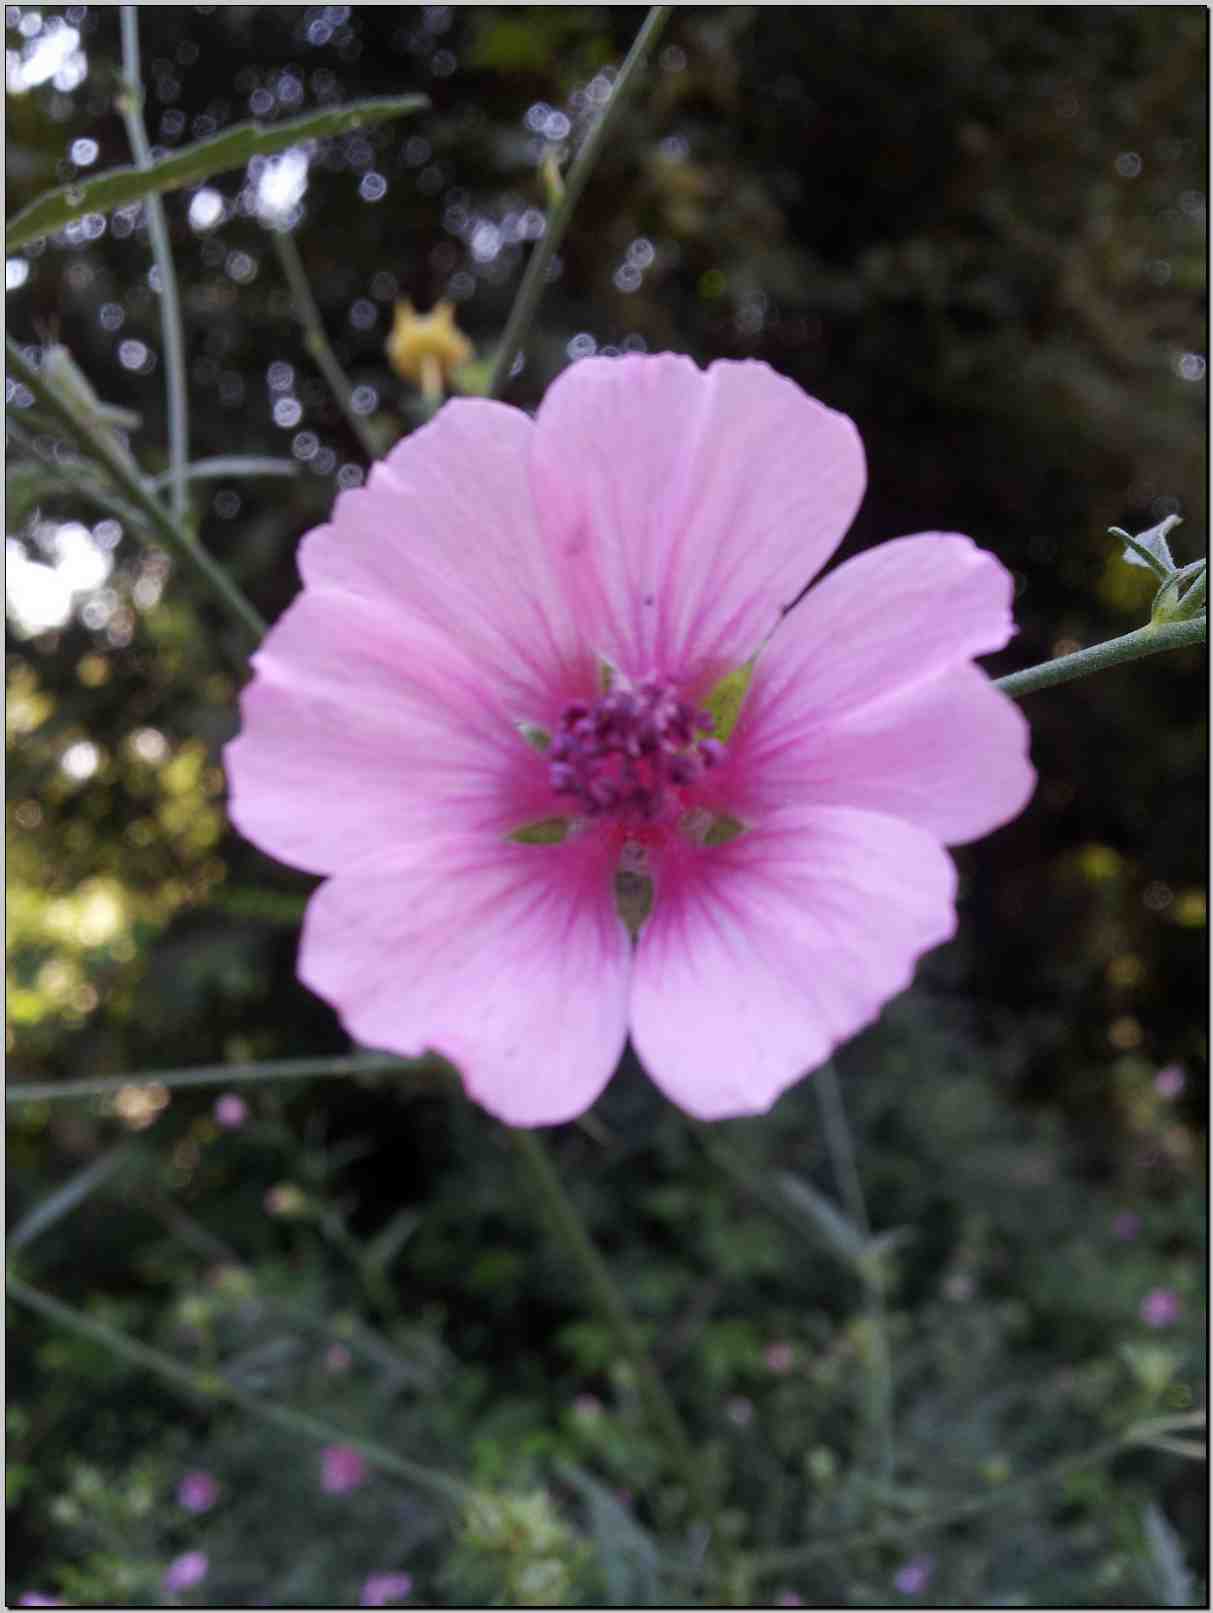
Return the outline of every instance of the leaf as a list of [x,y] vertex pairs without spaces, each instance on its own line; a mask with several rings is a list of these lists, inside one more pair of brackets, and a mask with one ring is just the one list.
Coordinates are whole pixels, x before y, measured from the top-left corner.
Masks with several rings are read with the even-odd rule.
[[33,240],[50,234],[88,213],[105,213],[145,198],[203,180],[216,173],[245,165],[254,155],[271,155],[307,140],[337,135],[418,111],[430,105],[426,96],[413,95],[360,101],[318,111],[270,127],[249,121],[237,125],[218,135],[176,151],[146,168],[117,168],[43,194],[11,220],[6,227],[6,253],[11,253]]
[[73,1212],[98,1188],[130,1161],[137,1148],[126,1140],[98,1157],[33,1207],[8,1234],[8,1249],[12,1252],[27,1246],[57,1222]]
[[1155,571],[1160,577],[1165,578],[1175,571],[1176,565],[1166,540],[1171,530],[1181,523],[1181,517],[1172,514],[1155,526],[1133,537],[1121,528],[1109,528],[1109,534],[1118,538],[1127,545],[1122,558],[1126,563]]
[[752,678],[754,663],[750,661],[726,675],[716,683],[703,701],[704,706],[713,719],[712,737],[722,742],[726,741],[734,730],[739,719],[743,702]]
[[[184,471],[187,480],[221,479],[266,476],[297,476],[300,470],[299,464],[292,460],[277,458],[249,456],[219,456],[187,464]],[[169,486],[173,480],[173,471],[166,471],[151,479],[150,486],[157,491]]]
[[1148,1576],[1153,1590],[1161,1605],[1169,1607],[1189,1607],[1198,1605],[1192,1575],[1187,1566],[1182,1545],[1176,1533],[1159,1506],[1152,1501],[1143,1511],[1143,1524]]
[[784,1170],[776,1175],[776,1185],[783,1198],[807,1220],[845,1260],[860,1270],[867,1246],[863,1233],[823,1195],[802,1178]]
[[422,1217],[412,1210],[402,1209],[396,1213],[365,1247],[363,1258],[366,1265],[372,1270],[385,1273],[421,1224]]

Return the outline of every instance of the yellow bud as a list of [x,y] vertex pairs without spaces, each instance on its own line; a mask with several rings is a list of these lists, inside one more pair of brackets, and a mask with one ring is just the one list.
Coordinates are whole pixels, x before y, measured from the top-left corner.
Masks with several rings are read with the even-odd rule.
[[387,356],[392,366],[401,377],[418,385],[426,397],[439,402],[453,372],[475,355],[471,341],[456,327],[454,305],[447,301],[439,301],[428,315],[418,315],[408,300],[396,304],[394,323],[386,345]]

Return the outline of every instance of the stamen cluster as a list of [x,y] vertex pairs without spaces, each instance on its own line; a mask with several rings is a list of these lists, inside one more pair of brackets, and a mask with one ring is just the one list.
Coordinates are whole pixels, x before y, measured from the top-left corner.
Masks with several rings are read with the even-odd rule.
[[573,701],[564,707],[549,753],[549,779],[556,794],[575,798],[580,813],[588,818],[618,813],[653,822],[666,816],[680,805],[679,792],[720,761],[725,749],[719,741],[705,737],[714,725],[712,715],[679,698],[676,685],[669,681],[650,677],[634,686],[618,683],[592,703]]

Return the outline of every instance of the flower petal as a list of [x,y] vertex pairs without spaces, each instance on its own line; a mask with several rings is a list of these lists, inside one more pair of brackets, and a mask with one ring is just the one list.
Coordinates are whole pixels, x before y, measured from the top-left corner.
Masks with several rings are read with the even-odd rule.
[[517,718],[550,722],[564,700],[583,693],[594,672],[536,522],[526,467],[535,426],[523,412],[488,400],[464,399],[448,402],[430,423],[406,437],[372,470],[366,487],[339,496],[331,523],[308,534],[300,549],[300,568],[308,589],[348,592],[388,601],[402,619],[422,620],[452,637],[481,668],[484,679],[498,687]]
[[933,836],[882,813],[813,806],[774,814],[747,834],[716,847],[681,846],[664,856],[657,874],[656,903],[637,947],[630,1019],[635,1048],[654,1081],[679,1107],[704,1120],[766,1111],[781,1092],[823,1061],[835,1046],[875,1018],[883,1004],[909,984],[918,956],[954,934],[955,871]]
[[[1014,581],[999,561],[963,535],[930,533],[896,539],[854,556],[818,583],[784,619],[759,658],[742,720],[757,713],[764,703],[778,699],[786,712],[796,710],[798,727],[897,695],[959,664],[1003,647],[1015,631],[1011,610]],[[786,743],[800,743],[792,730],[785,728]]]
[[231,792],[230,813],[240,831],[272,855],[311,872],[332,873],[367,855],[389,856],[424,833],[479,826],[493,833],[542,815],[552,801],[545,768],[515,729],[492,684],[457,644],[431,626],[382,602],[355,593],[305,590],[271,631],[254,660],[256,675],[241,697],[242,732],[225,750]]
[[896,695],[825,718],[814,708],[810,683],[786,682],[781,699],[759,697],[737,766],[750,769],[750,799],[860,807],[908,820],[950,845],[974,840],[1016,817],[1033,794],[1036,776],[1028,758],[1030,729],[1017,704],[998,691],[980,668],[966,662]]
[[480,836],[435,840],[421,855],[336,876],[313,897],[305,918],[298,973],[305,983],[334,1006],[350,1034],[365,1045],[412,1056],[432,1048],[459,1066],[469,1096],[508,1124],[528,1126],[562,1123],[589,1108],[609,1079],[624,1046],[631,951],[625,930],[613,909],[607,851],[596,836],[559,846],[530,847],[485,842]]
[[821,405],[761,362],[717,362],[703,374],[689,359],[670,355],[580,361],[550,387],[537,416],[531,463],[536,510],[564,578],[564,590],[602,653],[632,676],[663,675],[688,680],[741,663],[759,647],[787,605],[836,548],[858,508],[866,482],[862,444],[850,419]]

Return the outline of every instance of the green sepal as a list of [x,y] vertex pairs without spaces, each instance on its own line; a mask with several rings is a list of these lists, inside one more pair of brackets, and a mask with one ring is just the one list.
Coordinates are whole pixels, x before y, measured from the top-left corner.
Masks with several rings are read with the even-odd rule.
[[561,843],[567,836],[571,821],[565,817],[552,817],[523,825],[507,834],[506,839],[518,843],[532,845],[545,845]]
[[528,745],[540,752],[544,752],[550,747],[552,740],[550,732],[538,724],[526,721],[518,721],[515,725],[518,732]]
[[726,812],[716,817],[703,834],[701,843],[706,846],[716,846],[726,844],[747,832],[749,826]]
[[643,924],[652,912],[654,897],[653,880],[646,874],[628,869],[619,869],[614,876],[614,890],[616,911],[635,942]]
[[753,676],[754,661],[750,660],[726,675],[717,682],[703,700],[703,706],[713,719],[712,737],[722,742],[727,741],[736,727],[744,700]]

